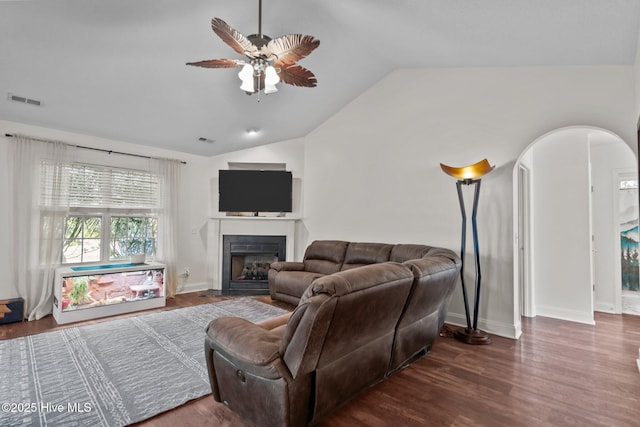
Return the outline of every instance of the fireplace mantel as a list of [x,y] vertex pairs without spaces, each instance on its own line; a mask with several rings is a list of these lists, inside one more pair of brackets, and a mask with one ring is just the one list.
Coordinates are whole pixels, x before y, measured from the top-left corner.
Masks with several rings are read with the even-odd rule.
[[295,233],[296,223],[301,218],[288,216],[280,217],[230,216],[216,216],[208,219],[207,228],[207,255],[208,277],[210,284],[210,289],[217,290],[222,290],[223,235],[277,235],[286,236],[286,261],[293,261],[295,252]]

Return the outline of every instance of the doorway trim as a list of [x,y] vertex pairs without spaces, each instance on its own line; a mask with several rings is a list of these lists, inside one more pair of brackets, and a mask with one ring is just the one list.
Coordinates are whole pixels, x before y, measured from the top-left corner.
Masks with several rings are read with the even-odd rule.
[[531,317],[535,317],[535,310],[533,288],[531,284],[532,277],[531,276],[532,271],[531,266],[532,237],[531,200],[531,170],[521,163],[517,165],[518,167],[518,179],[519,191],[518,208],[521,215],[516,217],[518,226],[517,233],[515,238],[518,249],[518,285],[521,295],[519,306],[520,310],[520,316]]

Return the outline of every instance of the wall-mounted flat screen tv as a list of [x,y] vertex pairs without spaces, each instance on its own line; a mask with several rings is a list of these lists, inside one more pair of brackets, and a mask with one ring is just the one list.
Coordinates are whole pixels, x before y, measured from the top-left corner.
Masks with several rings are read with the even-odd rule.
[[259,170],[219,170],[219,211],[224,212],[292,212],[292,173],[287,171]]

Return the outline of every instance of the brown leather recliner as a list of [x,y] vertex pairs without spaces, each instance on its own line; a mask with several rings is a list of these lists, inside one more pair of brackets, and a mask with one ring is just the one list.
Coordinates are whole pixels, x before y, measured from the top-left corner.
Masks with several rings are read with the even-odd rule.
[[[208,328],[205,349],[214,398],[258,425],[299,426],[317,423],[361,390],[376,383],[429,351],[443,324],[449,298],[459,278],[461,261],[452,251],[421,245],[356,244],[349,258],[346,247],[337,272],[318,275],[307,288],[290,318],[273,319],[260,325],[237,318],[223,318],[212,321]],[[327,252],[322,259],[310,258],[328,271],[333,268]],[[392,262],[370,263],[381,257],[388,257]],[[335,243],[326,241],[319,248],[327,249]],[[306,280],[304,275],[292,275]]]
[[[297,305],[303,293],[314,280],[325,275],[335,273],[341,270],[349,243],[344,241],[329,240],[315,241],[307,247],[302,262],[280,262],[272,263],[268,275],[270,295],[272,299],[282,301],[293,305]],[[282,271],[287,273],[278,274]]]
[[213,320],[208,327],[205,348],[214,399],[223,403],[239,414],[260,426],[301,426],[318,423],[340,405],[360,391],[384,379],[389,368],[397,324],[403,313],[414,279],[411,270],[401,264],[388,262],[344,271],[318,278],[306,291],[284,329],[274,331],[240,318],[226,317]]

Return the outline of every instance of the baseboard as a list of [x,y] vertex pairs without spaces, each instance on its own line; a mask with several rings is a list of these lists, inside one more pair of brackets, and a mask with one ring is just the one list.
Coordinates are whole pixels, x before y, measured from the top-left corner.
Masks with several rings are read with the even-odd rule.
[[200,282],[198,283],[188,284],[184,286],[179,285],[176,294],[184,294],[189,293],[206,291],[210,291],[211,296],[235,296],[258,295],[269,295],[269,289],[259,290],[254,290],[250,289],[244,290],[227,291],[221,290],[212,290],[207,282]]
[[594,306],[594,311],[609,313],[613,314],[617,314],[617,313],[614,306],[609,304],[602,304],[596,303]]
[[569,310],[562,308],[538,305],[536,308],[537,315],[547,317],[563,320],[592,325],[596,324],[595,323],[593,312],[585,312]]
[[269,295],[269,289],[253,289],[231,290],[215,290],[209,289],[200,296],[265,296]]
[[200,282],[196,283],[190,283],[183,285],[179,284],[178,287],[176,294],[183,294],[187,293],[203,291],[209,289],[209,284],[206,282]]
[[[496,335],[512,339],[517,339],[520,337],[521,333],[520,325],[510,324],[479,318],[478,321],[478,328],[481,330],[490,334]],[[445,321],[450,324],[462,327],[466,327],[466,316],[456,313],[448,313]]]

